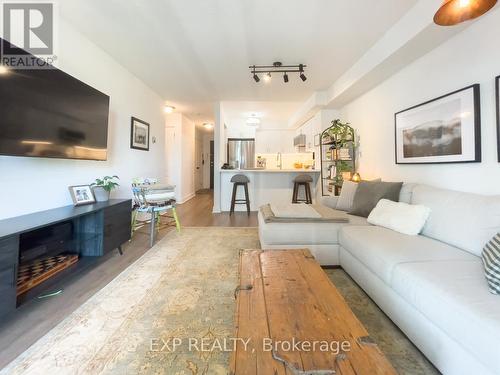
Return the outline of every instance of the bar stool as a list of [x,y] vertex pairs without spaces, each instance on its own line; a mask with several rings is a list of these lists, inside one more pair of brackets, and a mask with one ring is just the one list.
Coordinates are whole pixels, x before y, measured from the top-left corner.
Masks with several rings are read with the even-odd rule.
[[[248,215],[250,215],[250,205],[248,189],[248,184],[250,181],[247,176],[241,174],[237,174],[232,177],[230,181],[233,183],[233,187],[231,204],[230,215],[234,213],[234,209],[236,204],[246,204],[247,210]],[[244,186],[245,199],[236,199],[237,191],[238,186]]]
[[[297,203],[304,202],[307,204],[312,204],[312,196],[310,188],[310,183],[313,182],[313,178],[307,174],[302,174],[295,177],[294,182],[294,187],[293,192],[292,203]],[[300,186],[304,186],[305,194],[305,199],[298,199],[299,190]]]

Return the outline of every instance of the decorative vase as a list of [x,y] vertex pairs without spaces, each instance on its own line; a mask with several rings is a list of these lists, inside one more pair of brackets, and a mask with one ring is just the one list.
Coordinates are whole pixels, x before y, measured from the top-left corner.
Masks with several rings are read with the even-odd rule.
[[94,186],[96,187],[93,187],[94,196],[95,196],[97,202],[104,202],[108,201],[110,196],[110,192],[105,190],[104,188],[99,186]]

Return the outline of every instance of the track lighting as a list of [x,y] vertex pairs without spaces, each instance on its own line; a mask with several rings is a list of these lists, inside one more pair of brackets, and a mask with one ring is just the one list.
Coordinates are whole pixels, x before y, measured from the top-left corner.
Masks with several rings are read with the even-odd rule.
[[304,73],[304,65],[300,64],[299,67],[300,74],[299,76],[304,83],[307,79],[307,78]]
[[274,62],[273,65],[269,65],[257,66],[258,65],[249,66],[249,69],[251,69],[252,76],[256,83],[260,82],[259,74],[262,74],[262,78],[266,83],[270,81],[272,73],[284,73],[283,78],[283,82],[288,83],[289,81],[289,77],[288,73],[298,73],[302,81],[308,80],[304,73],[304,70],[307,66],[303,64],[293,65],[284,65],[280,62]]

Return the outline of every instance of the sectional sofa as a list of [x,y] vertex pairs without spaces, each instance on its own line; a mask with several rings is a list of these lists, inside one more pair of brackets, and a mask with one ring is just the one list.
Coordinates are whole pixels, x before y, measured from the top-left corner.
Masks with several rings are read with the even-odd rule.
[[[349,215],[351,221],[347,224],[319,223],[265,223],[259,212],[259,233],[262,249],[309,248],[322,265],[340,265],[362,288],[442,373],[457,375],[487,375],[500,374],[500,296],[491,294],[488,290],[481,259],[482,248],[500,229],[500,196],[484,196],[439,189],[420,184],[404,184],[400,194],[400,201],[430,207],[431,213],[421,234],[417,236],[409,236],[381,227],[368,224],[365,218]],[[334,209],[336,205],[336,198],[325,198],[322,203]]]

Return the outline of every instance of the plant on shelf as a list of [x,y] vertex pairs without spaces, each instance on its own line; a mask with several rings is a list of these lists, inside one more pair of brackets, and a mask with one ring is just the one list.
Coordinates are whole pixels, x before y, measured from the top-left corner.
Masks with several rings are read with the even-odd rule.
[[344,123],[337,119],[332,121],[332,126],[328,130],[328,135],[334,142],[333,148],[340,149],[346,146],[351,142],[354,142],[354,129],[350,125],[350,123]]
[[109,200],[110,192],[118,187],[120,185],[114,180],[118,180],[120,178],[115,175],[113,176],[105,176],[101,178],[97,178],[91,185],[96,199],[96,201],[100,202]]

